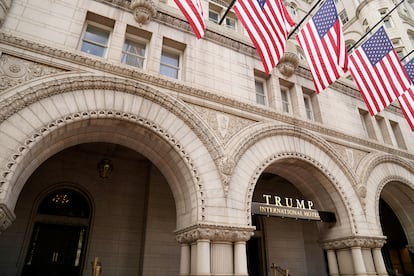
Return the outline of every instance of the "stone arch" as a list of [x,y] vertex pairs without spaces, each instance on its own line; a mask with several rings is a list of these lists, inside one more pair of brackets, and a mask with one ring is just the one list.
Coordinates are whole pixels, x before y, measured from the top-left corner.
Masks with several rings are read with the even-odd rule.
[[379,210],[379,201],[381,196],[389,204],[400,221],[406,234],[408,240],[411,245],[414,245],[414,223],[412,220],[412,215],[414,211],[414,204],[411,199],[414,198],[414,168],[413,164],[398,156],[382,154],[372,154],[363,160],[361,172],[361,183],[366,186],[366,211],[367,221],[371,227],[377,234],[382,235]]
[[234,155],[237,165],[234,171],[229,194],[243,193],[243,202],[237,200],[237,196],[231,197],[244,211],[242,220],[250,225],[251,209],[251,200],[257,180],[264,171],[275,171],[293,183],[305,183],[305,179],[289,171],[291,161],[298,162],[301,171],[308,171],[307,176],[320,183],[312,189],[302,184],[299,188],[304,195],[316,201],[319,205],[330,211],[335,211],[339,220],[337,224],[327,232],[324,239],[330,239],[337,238],[338,233],[350,236],[368,234],[359,226],[363,224],[365,219],[359,198],[354,188],[358,186],[357,179],[347,164],[329,143],[305,130],[289,126],[277,126],[269,124],[262,126],[257,125],[256,129],[252,130],[244,141],[235,146]]
[[[207,220],[205,209],[210,188],[216,192],[222,188],[220,178],[216,168],[216,162],[222,154],[220,146],[205,124],[181,101],[157,90],[134,81],[112,77],[106,77],[75,73],[66,73],[55,76],[48,81],[34,81],[4,93],[5,99],[0,104],[0,181],[0,205],[6,215],[13,220],[13,210],[20,192],[29,176],[44,160],[67,147],[80,143],[95,142],[107,142],[120,144],[140,152],[157,165],[168,181],[175,199],[177,211],[177,227],[181,228],[196,223]],[[205,185],[204,175],[209,175],[208,189]]]

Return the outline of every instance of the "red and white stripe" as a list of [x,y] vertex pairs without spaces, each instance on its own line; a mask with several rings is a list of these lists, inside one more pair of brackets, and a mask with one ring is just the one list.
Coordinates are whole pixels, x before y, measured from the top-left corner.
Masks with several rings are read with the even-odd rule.
[[320,39],[314,23],[312,19],[301,29],[296,38],[299,44],[304,51],[308,61],[315,87],[316,93],[319,93],[325,89],[347,71],[348,61],[348,56],[339,18],[333,26],[323,38]]
[[183,14],[189,23],[193,30],[197,38],[199,39],[203,37],[205,32],[206,26],[204,19],[203,9],[200,0],[174,0],[176,4]]
[[239,0],[234,7],[234,11],[248,33],[262,61],[266,73],[273,69],[279,61],[285,49],[288,32],[294,24],[281,0],[267,0],[262,10],[256,0]]
[[352,53],[349,58],[349,69],[358,87],[371,115],[375,115],[404,93],[410,86],[410,81],[394,49],[386,56],[374,66],[371,65],[362,47],[360,47]]
[[412,131],[414,131],[414,90],[413,92],[414,86],[411,86],[408,90],[401,95],[398,99],[400,106],[401,109]]

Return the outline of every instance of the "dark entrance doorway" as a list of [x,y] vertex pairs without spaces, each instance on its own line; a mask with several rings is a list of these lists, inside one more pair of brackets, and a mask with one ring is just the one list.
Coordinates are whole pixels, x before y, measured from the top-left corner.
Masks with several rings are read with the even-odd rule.
[[46,224],[37,223],[34,228],[33,234],[31,240],[28,254],[23,273],[24,276],[29,275],[41,275],[45,276],[52,275],[72,275],[80,275],[81,259],[84,247],[83,245],[86,231],[86,227],[82,226],[73,226]]
[[23,269],[22,276],[33,276],[37,275],[48,276],[74,276],[81,275],[83,261],[85,253],[90,213],[89,203],[81,193],[69,188],[62,188],[49,193],[41,202],[37,210],[37,215],[33,225],[33,229]]
[[390,206],[381,198],[379,203],[381,224],[384,234],[387,238],[387,242],[382,249],[387,270],[390,275],[395,275],[414,276],[414,268],[413,261],[414,254],[410,252],[407,247],[408,243],[403,229],[397,217]]

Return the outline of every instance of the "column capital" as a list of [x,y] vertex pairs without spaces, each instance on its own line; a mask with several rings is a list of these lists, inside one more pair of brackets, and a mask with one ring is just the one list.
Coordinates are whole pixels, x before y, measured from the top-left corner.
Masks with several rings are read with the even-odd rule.
[[211,241],[221,241],[234,242],[245,241],[249,240],[254,233],[255,227],[247,226],[249,227],[237,227],[226,225],[201,224],[197,224],[177,231],[175,232],[176,236],[176,240],[180,243],[191,243],[197,240],[202,239],[207,239]]
[[6,230],[12,223],[15,219],[16,218],[13,212],[9,210],[8,206],[4,204],[0,204],[0,234]]
[[382,248],[386,241],[386,237],[384,236],[371,237],[365,236],[355,236],[353,237],[347,237],[329,240],[320,241],[320,243],[324,249],[328,250],[331,249],[339,249],[356,247],[367,248]]

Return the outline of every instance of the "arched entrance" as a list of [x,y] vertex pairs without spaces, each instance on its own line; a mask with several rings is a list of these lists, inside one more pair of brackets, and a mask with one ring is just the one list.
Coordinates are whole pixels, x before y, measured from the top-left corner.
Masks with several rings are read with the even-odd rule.
[[[319,246],[318,241],[321,236],[318,229],[318,224],[323,222],[317,222],[318,218],[310,218],[316,214],[311,212],[311,209],[317,208],[311,200],[306,199],[304,195],[290,182],[285,178],[279,175],[271,173],[263,173],[258,180],[252,199],[253,203],[262,202],[259,206],[270,207],[264,213],[253,211],[252,218],[252,223],[256,228],[255,234],[247,244],[248,254],[248,261],[249,275],[284,275],[287,273],[290,275],[328,275],[328,269],[326,263],[323,249]],[[305,215],[310,217],[304,219],[301,215]]]
[[91,213],[89,200],[79,192],[72,188],[67,187],[56,189],[50,192],[43,198],[38,207],[33,223],[33,230],[24,263],[24,266],[22,275],[68,275],[72,276],[80,275],[84,262],[90,218]]
[[[179,275],[180,246],[175,239],[176,219],[176,210],[173,195],[166,179],[151,161],[137,152],[121,145],[110,143],[95,142],[79,144],[62,150],[42,163],[29,178],[21,192],[15,208],[16,220],[0,237],[0,256],[5,258],[0,270],[8,275],[88,275],[92,273],[92,263],[97,258],[105,275]],[[107,163],[111,165],[106,174],[101,169],[101,165],[105,167]],[[78,202],[69,208],[60,206],[71,202]]]
[[381,226],[384,236],[386,236],[386,242],[382,249],[383,256],[387,271],[391,275],[401,275],[410,276],[414,275],[414,256],[409,241],[410,236],[406,236],[411,232],[406,228],[409,226],[404,218],[406,214],[408,215],[408,219],[411,220],[413,214],[407,214],[406,212],[412,208],[412,204],[410,196],[413,192],[404,184],[397,182],[391,182],[386,184],[381,194],[379,201],[379,213]]

